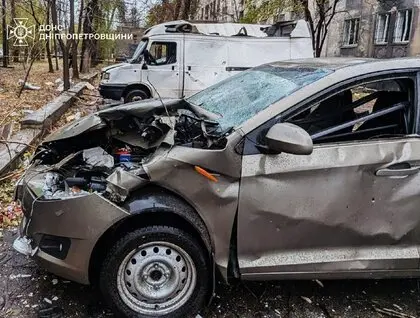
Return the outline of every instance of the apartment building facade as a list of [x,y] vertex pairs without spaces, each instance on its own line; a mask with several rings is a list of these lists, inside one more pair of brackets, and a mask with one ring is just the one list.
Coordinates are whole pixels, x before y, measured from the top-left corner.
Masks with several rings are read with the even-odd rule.
[[329,56],[354,56],[363,57],[386,58],[412,56],[420,56],[420,0],[385,1],[357,0],[342,0],[338,9],[338,12],[330,26],[326,43],[324,49],[324,55]]

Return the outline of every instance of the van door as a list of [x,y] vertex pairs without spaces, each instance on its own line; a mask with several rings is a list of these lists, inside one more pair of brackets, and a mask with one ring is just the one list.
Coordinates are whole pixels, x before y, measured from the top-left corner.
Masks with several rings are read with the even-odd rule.
[[161,40],[157,41],[152,41],[149,48],[149,57],[146,62],[147,64],[147,70],[144,70],[144,74],[143,81],[154,88],[152,95],[156,97],[156,89],[160,96],[161,97],[168,97],[177,98],[181,96],[181,78],[180,73],[181,69],[180,65],[182,60],[181,53],[181,41],[177,40]]
[[228,77],[226,70],[227,62],[227,42],[224,38],[218,37],[210,37],[206,36],[206,39],[202,38],[195,38],[185,37],[185,61],[184,90],[184,96],[189,96],[210,86]]

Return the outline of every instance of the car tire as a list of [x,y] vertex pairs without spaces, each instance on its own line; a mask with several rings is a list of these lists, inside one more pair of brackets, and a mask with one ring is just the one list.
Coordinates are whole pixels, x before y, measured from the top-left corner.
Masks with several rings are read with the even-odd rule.
[[128,233],[119,239],[109,251],[102,265],[99,282],[101,291],[107,303],[111,305],[113,310],[118,316],[127,317],[172,317],[186,317],[197,314],[204,304],[210,288],[210,274],[207,251],[197,240],[187,233],[177,228],[166,226],[150,226]]
[[124,103],[127,103],[141,100],[148,99],[149,97],[149,96],[144,90],[138,89],[133,89],[126,94],[124,98]]

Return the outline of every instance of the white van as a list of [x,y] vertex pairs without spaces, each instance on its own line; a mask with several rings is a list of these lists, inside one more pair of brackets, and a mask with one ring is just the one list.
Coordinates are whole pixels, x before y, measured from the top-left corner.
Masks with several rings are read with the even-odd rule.
[[184,21],[175,21],[155,26],[147,30],[131,59],[124,63],[113,65],[102,69],[101,80],[99,88],[101,95],[105,98],[117,100],[123,99],[127,102],[154,97],[170,97],[177,98],[188,96],[239,72],[258,65],[274,61],[313,57],[312,42],[306,22],[299,19],[289,35],[278,37],[268,37],[263,31],[267,26],[228,23],[222,24],[194,24]]

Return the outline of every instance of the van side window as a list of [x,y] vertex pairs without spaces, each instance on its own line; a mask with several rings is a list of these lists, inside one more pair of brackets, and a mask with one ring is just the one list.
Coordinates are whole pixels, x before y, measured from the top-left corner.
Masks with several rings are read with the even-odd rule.
[[409,133],[412,125],[413,110],[414,82],[408,78],[398,78],[378,81],[355,86],[335,94],[310,107],[305,109],[287,121],[301,127],[309,133],[315,143],[335,142],[361,140],[375,138],[386,138],[392,136],[403,136]]
[[177,59],[176,52],[177,50],[177,46],[176,42],[153,42],[149,50],[149,56],[147,64],[152,65],[163,65],[176,63]]

